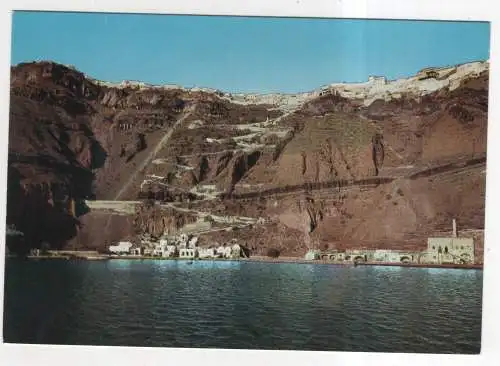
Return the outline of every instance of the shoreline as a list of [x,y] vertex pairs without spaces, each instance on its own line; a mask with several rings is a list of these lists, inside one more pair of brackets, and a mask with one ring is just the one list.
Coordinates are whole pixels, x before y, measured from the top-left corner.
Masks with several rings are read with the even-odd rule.
[[363,266],[374,266],[397,267],[401,267],[424,268],[449,269],[456,269],[479,270],[483,270],[483,264],[464,264],[466,265],[449,263],[441,264],[430,264],[416,263],[408,264],[398,263],[376,262],[369,262],[365,263],[361,262],[356,265]]
[[32,260],[58,259],[65,260],[105,261],[110,260],[151,260],[190,261],[229,261],[250,262],[273,263],[316,264],[340,266],[346,267],[369,266],[394,267],[426,268],[449,269],[484,270],[483,264],[457,264],[447,263],[443,264],[419,263],[404,263],[382,262],[337,262],[325,260],[308,260],[298,257],[290,257],[272,258],[261,256],[257,256],[245,258],[195,258],[197,259],[183,258],[151,257],[149,256],[126,256],[90,255],[62,254],[61,255],[27,256],[26,258]]
[[359,266],[374,266],[397,267],[427,268],[457,269],[468,269],[483,270],[483,264],[438,264],[410,263],[406,264],[402,263],[382,262],[360,262],[356,263],[352,262],[337,262],[325,260],[308,260],[298,257],[269,258],[267,257],[252,257],[250,258],[243,258],[239,260],[246,261],[277,263],[287,263],[310,264],[320,264],[342,266],[350,266],[354,267]]

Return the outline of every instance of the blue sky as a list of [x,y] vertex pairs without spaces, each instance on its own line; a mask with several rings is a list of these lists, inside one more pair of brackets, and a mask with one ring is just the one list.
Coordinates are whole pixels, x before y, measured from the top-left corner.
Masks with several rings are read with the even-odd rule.
[[412,75],[424,67],[450,65],[489,58],[490,27],[488,23],[372,20],[285,18],[259,18],[82,13],[16,12],[13,16],[12,49],[12,64],[35,60],[49,60],[73,65],[90,76],[106,81],[139,80],[155,84],[172,83],[189,87],[197,86],[218,88],[230,92],[290,92],[307,91],[332,82],[357,82],[367,80],[369,75],[383,75],[391,79]]

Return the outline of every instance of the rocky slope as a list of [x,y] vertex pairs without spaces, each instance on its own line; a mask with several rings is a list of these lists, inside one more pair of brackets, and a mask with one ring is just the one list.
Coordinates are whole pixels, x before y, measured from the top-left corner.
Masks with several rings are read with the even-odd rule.
[[[313,92],[294,95],[233,95],[214,90],[148,85],[127,82],[114,84],[97,81],[74,69],[50,62],[20,64],[12,68],[9,146],[9,181],[7,222],[26,233],[25,249],[46,242],[55,247],[94,248],[141,231],[157,234],[194,221],[196,217],[181,209],[217,214],[267,218],[266,224],[247,227],[237,231],[216,231],[205,234],[207,240],[223,240],[226,236],[237,235],[256,253],[263,253],[268,246],[277,246],[285,253],[301,255],[309,247],[375,246],[392,247],[425,246],[425,237],[448,229],[451,218],[456,217],[461,229],[482,229],[484,224],[484,205],[488,92],[488,63],[474,63],[435,70],[431,76],[424,71],[409,79],[390,81],[376,77],[362,84],[333,84]],[[144,209],[130,216],[101,212],[88,212],[84,199],[133,200],[147,198],[177,203],[175,207]]]

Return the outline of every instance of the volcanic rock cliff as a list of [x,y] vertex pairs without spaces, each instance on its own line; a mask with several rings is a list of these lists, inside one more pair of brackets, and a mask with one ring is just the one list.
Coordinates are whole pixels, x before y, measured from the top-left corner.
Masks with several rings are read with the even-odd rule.
[[[153,86],[129,82],[114,84],[97,81],[72,68],[51,62],[21,63],[11,69],[11,88],[7,222],[26,234],[25,247],[10,248],[21,251],[46,242],[55,247],[95,248],[141,231],[157,235],[193,222],[201,214],[266,218],[266,223],[248,226],[238,231],[216,231],[205,234],[208,238],[238,235],[258,254],[270,246],[279,246],[283,253],[300,254],[310,246],[335,247],[360,245],[390,247],[425,246],[425,236],[447,230],[452,217],[457,219],[462,229],[483,229],[488,95],[488,62],[480,62],[439,69],[433,78],[418,73],[415,77],[393,81],[377,78],[363,84],[333,84],[320,90],[296,95],[235,95],[207,89],[188,89],[172,86]],[[159,200],[171,206],[142,209],[128,217],[90,211],[84,202],[94,200]]]

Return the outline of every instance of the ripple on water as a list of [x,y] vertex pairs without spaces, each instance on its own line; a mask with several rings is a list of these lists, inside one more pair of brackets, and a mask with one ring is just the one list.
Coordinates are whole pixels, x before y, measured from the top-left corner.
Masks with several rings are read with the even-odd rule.
[[[447,353],[451,352],[474,353],[480,350],[482,271],[385,267],[347,267],[306,264],[272,264],[264,263],[200,261],[190,265],[181,261],[138,261],[80,262],[52,265],[48,262],[15,263],[6,261],[4,340],[20,342],[35,339],[41,343],[120,345],[146,346],[284,349]],[[47,278],[61,278],[56,288]],[[31,300],[25,301],[28,292]],[[37,325],[45,325],[41,331]]]

